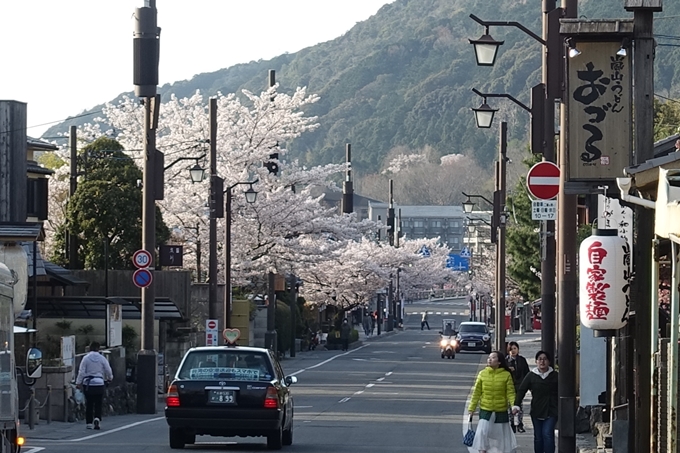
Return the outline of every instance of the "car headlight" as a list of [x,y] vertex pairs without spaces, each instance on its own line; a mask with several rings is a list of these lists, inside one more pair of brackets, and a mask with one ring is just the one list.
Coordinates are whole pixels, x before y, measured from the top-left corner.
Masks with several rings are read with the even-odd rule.
[[442,340],[441,340],[440,344],[443,348],[444,347],[448,345],[448,340],[444,339]]
[[490,336],[488,335],[484,335],[482,338],[485,342],[489,340],[490,338]]

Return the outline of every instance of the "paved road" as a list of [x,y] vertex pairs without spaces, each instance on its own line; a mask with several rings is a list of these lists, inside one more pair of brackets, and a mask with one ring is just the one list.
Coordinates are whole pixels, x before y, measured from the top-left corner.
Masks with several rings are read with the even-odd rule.
[[[436,326],[441,325],[441,316],[430,315],[432,330],[420,331],[420,315],[407,315],[405,321],[407,329],[365,341],[362,346],[346,353],[338,351],[317,351],[301,353],[296,358],[284,360],[283,367],[287,373],[296,375],[300,382],[294,387],[295,406],[294,445],[283,450],[294,452],[375,452],[388,450],[392,452],[446,452],[461,453],[468,451],[461,443],[466,400],[484,354],[462,353],[453,360],[440,359]],[[169,452],[167,428],[160,406],[157,416],[137,415],[110,417],[103,421],[103,432],[86,431],[82,424],[64,424],[61,430],[54,422],[51,426],[39,425],[34,432],[25,432],[28,438],[24,452],[37,452],[39,448],[51,453],[107,452]],[[196,445],[186,450],[254,452],[267,450],[263,438],[229,439],[199,437]]]

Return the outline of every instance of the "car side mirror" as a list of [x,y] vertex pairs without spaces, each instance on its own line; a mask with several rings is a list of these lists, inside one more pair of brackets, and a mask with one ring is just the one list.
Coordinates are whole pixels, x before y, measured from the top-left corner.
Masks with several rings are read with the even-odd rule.
[[35,379],[42,377],[42,353],[40,349],[36,348],[30,348],[27,353],[26,366],[26,373],[28,378]]
[[289,386],[296,383],[298,381],[296,376],[286,376],[284,380],[286,384],[287,385]]
[[441,335],[443,335],[443,332],[441,331],[437,332]]

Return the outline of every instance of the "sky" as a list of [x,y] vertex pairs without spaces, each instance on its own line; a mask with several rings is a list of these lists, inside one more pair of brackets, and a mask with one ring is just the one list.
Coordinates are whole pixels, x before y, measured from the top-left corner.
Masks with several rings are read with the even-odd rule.
[[[133,90],[132,76],[133,10],[145,5],[145,0],[0,0],[0,42],[2,46],[2,64],[0,68],[0,99],[26,102],[28,113],[28,136],[37,137],[54,124],[114,98],[121,93]],[[366,20],[390,0],[156,0],[160,38],[159,85],[188,79],[197,74],[214,71],[237,64],[269,59],[284,53],[293,53],[307,47],[339,37],[359,22]]]

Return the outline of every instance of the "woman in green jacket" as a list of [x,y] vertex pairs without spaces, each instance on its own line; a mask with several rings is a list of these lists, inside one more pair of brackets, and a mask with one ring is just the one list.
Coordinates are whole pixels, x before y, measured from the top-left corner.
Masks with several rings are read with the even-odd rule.
[[478,374],[468,410],[471,418],[478,405],[480,406],[479,420],[473,444],[471,449],[480,453],[512,453],[517,447],[517,442],[509,422],[508,410],[515,400],[515,390],[512,375],[508,368],[505,355],[495,351],[488,355],[487,367]]

